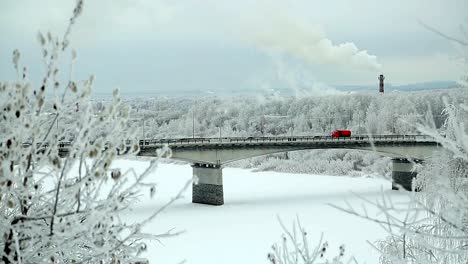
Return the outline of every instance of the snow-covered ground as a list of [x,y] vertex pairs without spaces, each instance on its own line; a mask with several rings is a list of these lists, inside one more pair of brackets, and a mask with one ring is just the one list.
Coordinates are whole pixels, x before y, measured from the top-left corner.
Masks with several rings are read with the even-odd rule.
[[[341,244],[345,244],[347,256],[353,255],[361,263],[378,263],[378,254],[366,241],[374,241],[385,237],[385,233],[378,225],[332,208],[328,204],[344,205],[344,199],[360,208],[362,201],[350,192],[353,192],[371,199],[381,196],[381,190],[389,194],[397,200],[406,200],[405,195],[391,191],[391,183],[385,179],[326,176],[265,172],[253,172],[243,169],[223,168],[225,205],[219,207],[191,203],[191,186],[186,192],[184,197],[165,211],[149,225],[144,228],[147,232],[160,233],[172,228],[187,231],[182,235],[150,243],[146,257],[150,258],[151,263],[178,263],[184,259],[189,263],[269,263],[266,257],[272,244],[281,241],[282,230],[277,220],[278,215],[290,227],[298,214],[314,246],[319,239],[322,231],[329,244],[330,256],[334,256]],[[192,168],[188,165],[160,164],[157,170],[151,177],[158,185],[158,192],[154,200],[144,197],[127,218],[138,221],[156,210],[178,192],[192,176]],[[144,169],[146,161],[118,161],[118,166],[124,168],[134,167],[138,172]],[[369,214],[376,213],[370,210]]]

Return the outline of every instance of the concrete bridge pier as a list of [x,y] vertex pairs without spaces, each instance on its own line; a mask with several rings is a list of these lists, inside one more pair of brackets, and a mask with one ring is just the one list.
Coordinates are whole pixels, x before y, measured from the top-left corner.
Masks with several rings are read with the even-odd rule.
[[411,191],[412,189],[412,183],[413,179],[417,177],[417,172],[413,171],[413,167],[414,163],[421,163],[423,160],[413,160],[411,161],[405,158],[393,158],[392,161],[393,168],[392,173],[392,190],[399,190],[398,186],[400,186],[406,190]]
[[223,190],[222,169],[220,165],[196,163],[192,165],[193,170],[194,182],[192,188],[192,203],[196,203],[212,205],[224,205]]

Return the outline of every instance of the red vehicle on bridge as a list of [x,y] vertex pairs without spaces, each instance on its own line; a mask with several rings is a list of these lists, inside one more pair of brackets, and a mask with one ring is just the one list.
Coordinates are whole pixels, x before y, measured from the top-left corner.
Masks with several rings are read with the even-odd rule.
[[344,137],[351,137],[351,130],[334,130],[331,135],[331,137],[335,138]]

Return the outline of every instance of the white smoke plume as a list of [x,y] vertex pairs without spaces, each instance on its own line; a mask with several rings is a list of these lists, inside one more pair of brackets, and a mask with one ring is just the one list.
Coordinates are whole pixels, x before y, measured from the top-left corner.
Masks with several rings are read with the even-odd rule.
[[260,22],[257,16],[254,26],[250,26],[249,30],[251,39],[257,47],[267,52],[273,52],[288,55],[312,64],[322,64],[337,65],[375,71],[382,67],[377,60],[376,56],[368,54],[367,50],[359,50],[353,42],[347,42],[338,44],[334,44],[318,26],[313,26],[278,12],[269,8],[267,13],[260,17]]

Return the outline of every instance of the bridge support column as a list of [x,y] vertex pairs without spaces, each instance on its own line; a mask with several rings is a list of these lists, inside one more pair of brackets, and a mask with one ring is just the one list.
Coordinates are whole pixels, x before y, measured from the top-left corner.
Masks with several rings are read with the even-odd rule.
[[392,160],[393,169],[392,174],[392,190],[398,190],[399,185],[406,190],[411,191],[412,189],[412,183],[413,179],[417,177],[417,172],[413,171],[413,162],[417,163],[421,163],[421,160],[416,160],[410,161],[404,158],[396,158]]
[[198,179],[194,181],[192,188],[192,203],[196,203],[214,205],[224,205],[223,190],[222,169],[219,165],[203,164],[196,163],[192,165],[194,178]]

